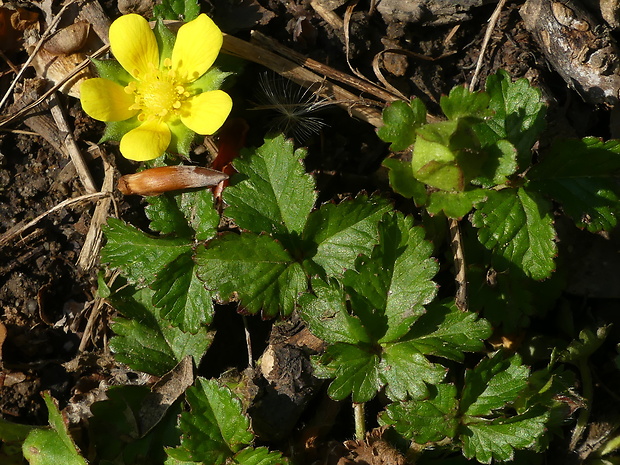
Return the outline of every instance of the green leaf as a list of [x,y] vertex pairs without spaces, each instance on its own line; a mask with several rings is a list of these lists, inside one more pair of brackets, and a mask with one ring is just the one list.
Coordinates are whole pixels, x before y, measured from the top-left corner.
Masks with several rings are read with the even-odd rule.
[[532,410],[531,412],[506,419],[502,417],[491,421],[485,420],[467,424],[462,426],[460,437],[463,443],[463,454],[469,459],[474,458],[482,463],[489,464],[492,460],[509,461],[513,459],[514,449],[523,449],[533,447],[537,445],[545,431],[545,426],[548,419],[548,412],[541,410]]
[[284,465],[289,463],[287,459],[283,457],[279,451],[271,452],[265,447],[254,448],[248,447],[237,453],[233,458],[233,463],[241,465]]
[[299,295],[307,289],[307,278],[302,268],[278,242],[269,236],[260,236],[250,233],[241,234],[225,233],[208,243],[206,247],[200,247],[195,258],[198,268],[197,274],[205,283],[208,289],[215,291],[221,300],[227,300],[234,294],[238,294],[242,306],[251,313],[261,312],[266,317],[274,317],[279,313],[290,314],[296,306]]
[[461,362],[464,358],[464,352],[473,352],[482,350],[484,346],[484,340],[491,336],[492,328],[486,320],[480,319],[474,312],[464,312],[459,310],[452,300],[439,302],[435,301],[428,305],[427,312],[416,321],[407,337],[421,353],[438,356]]
[[394,402],[388,405],[385,411],[381,413],[379,420],[382,425],[393,425],[396,431],[406,438],[420,444],[425,444],[431,442],[438,442],[446,438],[453,438],[456,434],[458,422],[456,418],[457,408],[456,387],[451,384],[438,384],[429,387],[429,396],[424,399],[401,402]]
[[517,168],[517,151],[514,145],[506,140],[500,140],[491,145],[487,146],[483,149],[487,156],[481,168],[480,173],[472,181],[474,184],[489,188],[499,185],[508,183],[508,177],[516,172]]
[[[479,229],[478,236],[480,243],[510,264],[514,265],[534,279],[542,280],[549,277],[554,269],[554,258],[557,253],[557,246],[554,241],[555,237],[555,232],[549,203],[534,192],[521,188],[496,191],[488,191],[488,199],[472,216],[472,224]],[[501,271],[503,263],[499,263],[495,268]]]
[[285,139],[282,134],[272,138],[266,138],[264,145],[256,149],[242,151],[241,157],[235,160],[234,165],[239,173],[231,178],[230,186],[224,191],[224,200],[229,205],[224,214],[234,220],[239,227],[258,234],[264,232],[271,234],[285,235],[294,233],[301,234],[309,214],[315,204],[316,196],[314,181],[305,171],[301,161],[306,153],[300,149],[294,151],[292,141]]
[[473,189],[460,192],[434,191],[429,196],[429,201],[427,207],[427,211],[432,214],[438,214],[442,212],[449,218],[461,219],[470,212],[474,205],[484,200],[487,195],[486,190],[482,189]]
[[387,158],[381,163],[385,167],[389,169],[389,180],[391,188],[398,194],[408,198],[412,198],[418,207],[426,205],[428,196],[425,184],[414,178],[410,161],[405,161],[392,158]]
[[529,369],[521,363],[520,357],[516,354],[506,359],[503,352],[499,351],[490,358],[485,359],[473,369],[466,372],[461,402],[461,411],[470,416],[487,416],[492,414],[494,410],[505,408],[510,402],[514,402],[520,393],[526,388]]
[[196,275],[196,267],[191,254],[187,253],[179,256],[161,271],[150,286],[155,292],[153,296],[153,305],[161,309],[160,316],[185,332],[196,334],[202,326],[210,324],[213,318],[213,294],[205,288],[204,284]]
[[581,141],[571,140],[561,140],[553,144],[549,153],[527,173],[528,188],[549,196],[561,204],[566,214],[570,216],[578,227],[586,228],[591,232],[613,229],[617,224],[617,218],[620,212],[620,141],[615,140],[604,142],[594,138],[586,138]]
[[386,395],[392,400],[404,400],[408,398],[418,398],[428,395],[427,384],[438,384],[443,380],[446,374],[446,369],[440,365],[430,362],[426,356],[420,351],[414,341],[404,341],[406,342],[390,343],[385,345],[379,369],[379,378],[386,387]]
[[415,142],[417,128],[426,123],[426,107],[420,99],[413,99],[409,103],[402,101],[395,101],[383,110],[383,118],[384,126],[380,127],[377,132],[378,136],[385,142],[391,142],[390,150],[395,151],[404,151]]
[[488,115],[489,95],[484,92],[471,92],[464,86],[456,86],[450,92],[448,96],[442,96],[440,100],[440,105],[444,113],[449,120],[455,120],[459,118],[468,117],[481,118]]
[[380,359],[373,347],[369,345],[338,343],[327,348],[324,354],[313,358],[315,369],[315,376],[322,378],[335,378],[328,387],[328,395],[336,400],[342,400],[351,394],[353,402],[360,403],[371,400],[381,386],[378,373]]
[[362,258],[356,266],[357,271],[348,270],[343,281],[349,294],[354,308],[354,312],[361,311],[362,307],[380,311],[383,316],[385,330],[379,331],[376,324],[376,340],[381,343],[396,341],[407,333],[412,323],[424,313],[424,305],[430,302],[436,294],[436,285],[432,280],[438,269],[437,263],[431,258],[433,248],[431,243],[425,240],[424,230],[420,227],[414,227],[412,218],[396,213],[392,215],[386,215],[379,225],[379,242],[369,258]]
[[186,398],[192,412],[183,412],[180,417],[179,426],[182,431],[181,445],[177,448],[167,450],[168,454],[177,460],[199,462],[208,465],[217,465],[225,463],[229,460],[246,445],[253,441],[254,437],[250,429],[250,420],[242,410],[241,402],[232,393],[227,387],[220,386],[216,380],[207,380],[203,378],[197,378],[195,385],[186,391]]
[[160,311],[152,305],[153,292],[146,288],[136,290],[129,285],[112,296],[110,300],[112,304],[125,318],[116,318],[112,325],[112,330],[117,334],[110,340],[110,346],[113,351],[117,360],[128,365],[133,369],[160,376],[174,368],[186,355],[191,355],[197,366],[210,344],[213,336],[203,327],[194,335],[182,331],[178,328],[173,327],[164,319],[160,315]]
[[501,326],[506,333],[517,333],[523,328],[529,326],[531,316],[542,317],[553,308],[565,285],[563,273],[553,273],[550,279],[543,281],[534,281],[517,269],[499,273],[483,264],[473,264],[468,267],[467,272],[469,291],[469,302],[470,308],[475,308],[496,328]]
[[147,282],[152,282],[159,271],[179,256],[191,251],[192,245],[184,238],[155,237],[146,234],[134,227],[114,218],[110,218],[104,230],[107,239],[107,243],[101,251],[101,260],[108,263],[113,268],[120,268],[127,279],[132,283]]
[[326,342],[331,343],[341,342],[354,344],[360,342],[371,343],[371,338],[360,319],[349,313],[343,288],[335,280],[328,283],[315,277],[311,282],[312,293],[304,294],[300,299],[300,305],[302,309],[302,315],[313,334]]
[[353,268],[356,258],[361,254],[369,255],[378,238],[377,226],[384,213],[391,208],[387,200],[379,197],[368,197],[363,194],[353,199],[346,200],[337,205],[333,204],[325,204],[311,214],[303,234],[304,244],[311,243],[316,245],[316,253],[309,259],[315,264],[322,268],[328,276],[340,275],[347,269]]
[[49,422],[51,429],[36,429],[30,432],[24,442],[22,447],[23,455],[31,465],[56,465],[60,463],[68,465],[87,465],[83,457],[79,455],[75,444],[69,434],[61,413],[58,409],[56,403],[47,391],[43,396],[48,410]]
[[463,191],[470,181],[480,174],[480,169],[484,163],[487,154],[480,150],[480,144],[469,120],[465,119],[458,119],[429,124],[417,129],[418,136],[414,147],[411,164],[414,176],[420,181],[439,189],[450,191]]
[[369,401],[380,388],[387,385],[387,393],[392,399],[423,395],[426,391],[426,383],[440,382],[445,374],[444,368],[433,364],[411,343],[399,343],[399,339],[408,332],[411,325],[424,311],[423,305],[431,301],[436,293],[436,286],[431,279],[437,271],[437,264],[430,258],[432,247],[424,238],[424,230],[413,226],[413,220],[398,213],[385,215],[379,226],[379,242],[368,257],[362,256],[356,265],[357,271],[349,270],[344,277],[344,289],[334,282],[328,284],[319,280],[312,281],[313,295],[302,298],[302,314],[315,334],[332,343],[323,355],[314,359],[317,377],[335,378],[328,389],[329,395],[336,399],[342,399],[351,394],[355,402]]
[[164,0],[159,4],[154,6],[153,10],[153,14],[157,19],[172,20],[181,20],[190,21],[196,18],[200,12],[200,8],[196,0]]
[[208,189],[198,190],[198,191],[173,194],[168,193],[158,196],[147,197],[148,206],[144,209],[151,222],[150,228],[163,234],[174,234],[179,237],[194,238],[199,241],[207,240],[215,236],[220,220],[218,212],[214,208],[212,192]]
[[145,208],[145,213],[150,221],[150,229],[165,235],[170,235],[174,234],[178,237],[193,238],[193,231],[190,227],[186,218],[182,211],[181,211],[177,202],[179,195],[175,195],[167,193],[161,195],[145,197],[148,204]]
[[513,84],[507,72],[500,70],[497,74],[488,77],[485,89],[490,96],[489,108],[494,112],[492,116],[486,119],[484,123],[476,127],[476,131],[484,145],[492,144],[501,139],[506,139],[516,147],[518,155],[518,164],[522,170],[526,169],[531,161],[531,150],[545,126],[546,107],[543,103],[540,90],[531,86],[525,78],[516,80]]
[[177,418],[181,410],[179,403],[170,408],[162,419],[149,431],[143,436],[139,430],[141,409],[145,400],[151,394],[151,390],[146,386],[124,385],[126,386],[112,386],[106,392],[106,400],[94,403],[91,407],[93,417],[89,419],[89,430],[97,455],[98,463],[142,464],[151,463],[162,463],[166,457],[164,447],[176,446],[179,441],[179,432],[176,426]]

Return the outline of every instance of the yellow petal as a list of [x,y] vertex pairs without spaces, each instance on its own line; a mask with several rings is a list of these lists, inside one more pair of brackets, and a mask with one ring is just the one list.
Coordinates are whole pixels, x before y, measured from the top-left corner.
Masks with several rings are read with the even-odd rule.
[[199,94],[189,99],[186,103],[181,114],[181,120],[183,124],[196,133],[203,135],[211,135],[220,128],[227,118],[232,108],[232,100],[228,94],[220,90],[216,90]]
[[130,118],[135,115],[138,111],[128,109],[134,102],[133,96],[126,93],[121,85],[104,78],[94,78],[85,81],[81,84],[80,91],[80,98],[83,110],[90,116],[95,119],[106,122],[119,121],[123,121]]
[[127,71],[135,78],[138,79],[159,63],[159,51],[156,39],[147,21],[142,16],[135,14],[128,14],[120,17],[113,22],[109,30],[110,45],[114,56],[123,67]]
[[177,34],[172,54],[172,68],[178,72],[180,78],[186,82],[191,82],[195,80],[205,73],[212,65],[216,58],[221,48],[223,41],[223,36],[220,30],[210,18],[204,14],[200,14],[197,18],[181,26]]
[[138,161],[144,161],[156,158],[162,155],[170,143],[171,138],[171,134],[168,126],[164,123],[156,121],[146,121],[138,127],[126,133],[122,138],[120,144],[120,151],[125,158]]

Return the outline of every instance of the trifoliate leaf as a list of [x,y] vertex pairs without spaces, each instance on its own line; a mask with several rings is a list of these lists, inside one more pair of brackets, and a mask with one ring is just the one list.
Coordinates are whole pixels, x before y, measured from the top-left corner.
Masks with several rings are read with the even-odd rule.
[[434,191],[430,194],[428,204],[426,208],[428,212],[434,215],[443,212],[449,218],[461,219],[470,212],[474,205],[482,201],[486,198],[486,190],[482,189],[473,189],[460,192]]
[[508,418],[500,418],[489,421],[483,420],[466,424],[461,427],[460,437],[463,444],[463,454],[469,459],[474,458],[482,463],[489,464],[492,460],[505,461],[512,460],[515,449],[523,449],[533,447],[537,445],[545,431],[545,426],[548,419],[548,413],[542,409],[537,409],[524,414]]
[[397,340],[407,333],[411,325],[424,311],[423,305],[431,301],[436,292],[436,286],[431,279],[437,271],[437,264],[430,258],[432,247],[424,238],[424,230],[413,226],[412,218],[397,213],[385,216],[379,225],[379,242],[368,256],[362,257],[356,265],[357,271],[350,270],[345,274],[343,290],[336,282],[328,284],[318,280],[313,281],[313,295],[302,298],[303,314],[315,334],[333,343],[321,357],[315,358],[316,375],[325,378],[335,378],[328,389],[329,395],[336,399],[342,399],[351,394],[355,402],[369,401],[380,388],[386,385],[388,397],[401,399],[411,396],[420,396],[426,392],[426,383],[440,382],[445,374],[444,368],[433,364],[410,342],[401,343]]
[[125,464],[148,463],[162,463],[166,457],[164,447],[177,445],[179,441],[179,432],[176,426],[181,409],[178,403],[168,409],[164,417],[149,431],[143,435],[139,429],[141,408],[145,399],[152,394],[150,389],[146,386],[124,385],[126,386],[113,386],[106,390],[106,400],[94,403],[91,407],[93,417],[89,419],[90,432],[97,455],[98,463],[118,463]]
[[148,205],[145,209],[145,213],[151,221],[150,228],[163,234],[173,234],[179,237],[187,237],[202,241],[210,239],[216,234],[220,219],[218,213],[214,207],[213,195],[209,188],[197,191],[174,194],[169,193],[158,196],[147,197]]
[[153,305],[161,309],[160,315],[174,326],[180,328],[183,332],[197,333],[202,326],[210,324],[213,318],[213,294],[206,289],[204,283],[196,275],[196,266],[190,253],[179,256],[165,267],[157,276],[150,287],[156,292],[153,296]]
[[225,463],[252,441],[254,437],[250,429],[250,420],[242,410],[241,402],[232,393],[227,387],[220,386],[216,380],[207,380],[203,378],[198,378],[194,387],[189,388],[186,392],[186,398],[192,412],[183,412],[180,417],[179,426],[182,431],[181,445],[174,449],[167,449],[168,454],[177,460],[198,462],[208,465],[219,465]]
[[312,293],[304,294],[300,299],[303,317],[313,334],[326,342],[331,343],[341,342],[354,344],[360,342],[371,343],[371,338],[360,319],[350,314],[347,308],[346,298],[342,287],[335,281],[326,282],[317,278],[311,281]]
[[388,405],[386,409],[379,417],[380,423],[384,425],[393,425],[396,431],[406,438],[420,444],[431,442],[438,442],[446,438],[453,438],[456,434],[458,422],[456,418],[458,405],[456,387],[451,384],[438,384],[429,387],[429,396],[424,399],[401,402],[394,402]]
[[380,127],[377,132],[378,136],[385,142],[391,142],[390,150],[395,151],[404,151],[414,143],[416,138],[416,129],[426,122],[426,107],[420,99],[413,99],[409,103],[402,101],[397,101],[393,102],[383,110],[383,118],[384,126]]
[[315,369],[315,376],[322,378],[335,378],[328,387],[328,395],[335,400],[342,400],[351,395],[354,402],[358,403],[370,401],[376,394],[381,385],[378,375],[378,370],[380,358],[376,353],[377,349],[369,344],[359,344],[355,345],[343,343],[338,343],[327,348],[324,354],[313,358]]
[[484,145],[492,144],[501,139],[505,139],[509,141],[516,147],[518,155],[518,164],[522,170],[527,168],[531,161],[531,149],[545,126],[546,107],[542,101],[540,90],[531,86],[525,77],[512,82],[507,72],[501,70],[495,75],[489,76],[486,85],[486,90],[490,97],[489,107],[494,113],[475,129]]
[[398,194],[408,198],[412,198],[418,207],[426,205],[428,196],[425,184],[414,178],[410,161],[405,161],[392,158],[387,158],[381,163],[385,167],[389,169],[389,180],[391,188]]
[[511,402],[515,401],[521,391],[526,388],[529,369],[521,363],[519,355],[514,355],[509,358],[505,358],[504,352],[496,352],[491,358],[484,359],[473,369],[466,372],[461,402],[461,411],[470,416],[488,416],[495,410],[504,408]]
[[406,342],[389,343],[385,345],[379,368],[379,378],[386,387],[386,394],[392,400],[404,400],[408,398],[419,398],[428,394],[427,385],[440,383],[445,377],[446,369],[440,365],[430,362],[419,350],[414,341],[404,341]]
[[110,218],[107,225],[104,229],[107,241],[101,253],[101,261],[109,263],[111,267],[121,269],[125,277],[132,283],[147,282],[152,282],[158,272],[179,256],[191,251],[192,244],[185,238],[154,237],[146,234],[134,227],[114,218]]
[[586,138],[581,141],[571,140],[563,140],[556,142],[540,163],[533,167],[527,174],[528,188],[549,196],[561,204],[563,209],[574,221],[578,227],[586,228],[591,232],[613,229],[617,224],[617,218],[620,212],[620,141],[615,140],[603,142],[595,138]]
[[436,294],[436,284],[431,280],[439,268],[431,256],[433,249],[431,243],[425,240],[424,230],[420,227],[413,227],[413,219],[396,212],[392,215],[386,215],[379,225],[379,243],[373,250],[369,258],[362,258],[356,266],[357,271],[348,270],[343,281],[351,299],[354,310],[366,325],[370,326],[358,312],[364,307],[377,310],[382,315],[383,325],[373,325],[372,330],[378,342],[393,342],[407,333],[411,325],[424,311],[424,305],[430,302]]
[[110,340],[110,346],[113,351],[117,360],[128,365],[133,369],[160,376],[174,368],[186,355],[191,355],[197,366],[212,341],[212,335],[203,327],[194,335],[182,331],[178,328],[172,327],[169,322],[160,316],[160,310],[152,306],[153,291],[146,288],[136,291],[133,287],[128,286],[110,297],[111,304],[125,317],[116,319],[112,324],[112,330],[117,334]]
[[[488,198],[472,216],[472,224],[479,229],[478,236],[480,243],[492,251],[498,256],[519,268],[526,274],[534,279],[540,280],[549,277],[554,269],[554,258],[557,253],[557,247],[554,241],[555,232],[549,203],[536,193],[525,189],[506,189],[499,191],[488,191]],[[502,270],[503,263],[497,263],[496,269]]]
[[46,392],[43,397],[48,410],[50,429],[35,429],[29,433],[22,446],[23,455],[31,465],[56,465],[60,463],[68,465],[87,465],[83,457],[79,455],[75,444],[69,434],[61,413],[58,409],[56,403],[49,393]]
[[482,118],[486,116],[490,113],[488,107],[490,98],[488,94],[480,91],[476,92],[469,91],[465,86],[456,86],[450,92],[448,96],[442,96],[440,100],[440,105],[444,113],[449,120],[454,120],[460,118],[467,117]]
[[304,243],[312,243],[316,245],[316,253],[309,259],[315,264],[322,268],[328,276],[340,275],[347,269],[353,268],[356,258],[361,254],[369,255],[373,247],[377,242],[377,226],[384,213],[391,208],[387,200],[379,197],[368,197],[363,194],[353,199],[344,201],[337,205],[333,204],[325,204],[311,214],[303,234]]
[[484,340],[491,336],[492,330],[488,322],[483,319],[479,319],[475,313],[460,311],[452,300],[440,302],[432,302],[427,308],[427,312],[416,321],[406,338],[422,353],[439,356],[453,360],[462,361],[464,357],[464,352],[473,352],[482,350],[484,346]]
[[299,295],[307,289],[307,278],[302,268],[278,242],[269,236],[260,236],[250,233],[237,234],[225,233],[197,250],[195,260],[198,265],[198,275],[205,283],[208,289],[215,291],[221,300],[227,300],[234,294],[238,295],[242,306],[251,313],[261,312],[266,317],[274,317],[279,313],[290,314],[296,306]]
[[283,235],[294,233],[301,234],[309,214],[316,200],[316,196],[314,180],[305,171],[301,161],[306,153],[300,149],[294,151],[292,141],[285,139],[282,134],[273,138],[266,138],[263,146],[256,149],[242,151],[241,157],[235,160],[234,165],[239,173],[231,178],[230,185],[224,192],[224,200],[229,205],[224,214],[234,220],[239,227],[258,234],[264,232]]
[[232,459],[232,463],[240,465],[285,465],[289,463],[287,459],[283,457],[281,453],[277,451],[271,452],[265,447],[254,448],[248,447],[237,453]]

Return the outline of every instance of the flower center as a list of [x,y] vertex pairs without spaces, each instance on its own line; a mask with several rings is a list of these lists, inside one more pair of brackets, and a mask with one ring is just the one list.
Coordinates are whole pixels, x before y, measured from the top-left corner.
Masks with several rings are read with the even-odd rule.
[[130,83],[125,87],[125,92],[134,95],[134,103],[129,109],[140,110],[138,117],[139,121],[155,120],[166,121],[179,118],[179,111],[190,94],[184,86],[185,82],[179,79],[176,72],[171,69],[171,61],[167,58],[161,70],[152,65],[150,70],[137,80]]

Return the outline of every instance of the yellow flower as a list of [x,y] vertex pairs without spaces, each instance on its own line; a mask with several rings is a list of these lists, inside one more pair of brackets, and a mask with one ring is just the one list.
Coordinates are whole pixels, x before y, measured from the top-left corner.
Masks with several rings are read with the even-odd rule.
[[144,18],[135,14],[127,14],[114,21],[109,32],[111,49],[116,59],[129,74],[126,86],[105,78],[96,78],[85,81],[80,88],[82,106],[85,112],[95,119],[107,122],[118,122],[137,117],[136,126],[121,137],[120,152],[127,158],[140,161],[153,159],[163,154],[172,144],[174,136],[188,129],[202,135],[210,135],[219,129],[228,116],[232,108],[232,101],[229,95],[220,90],[203,91],[195,81],[205,74],[213,64],[220,50],[223,40],[222,33],[209,17],[203,14],[179,28],[170,56],[161,56],[155,35]]

